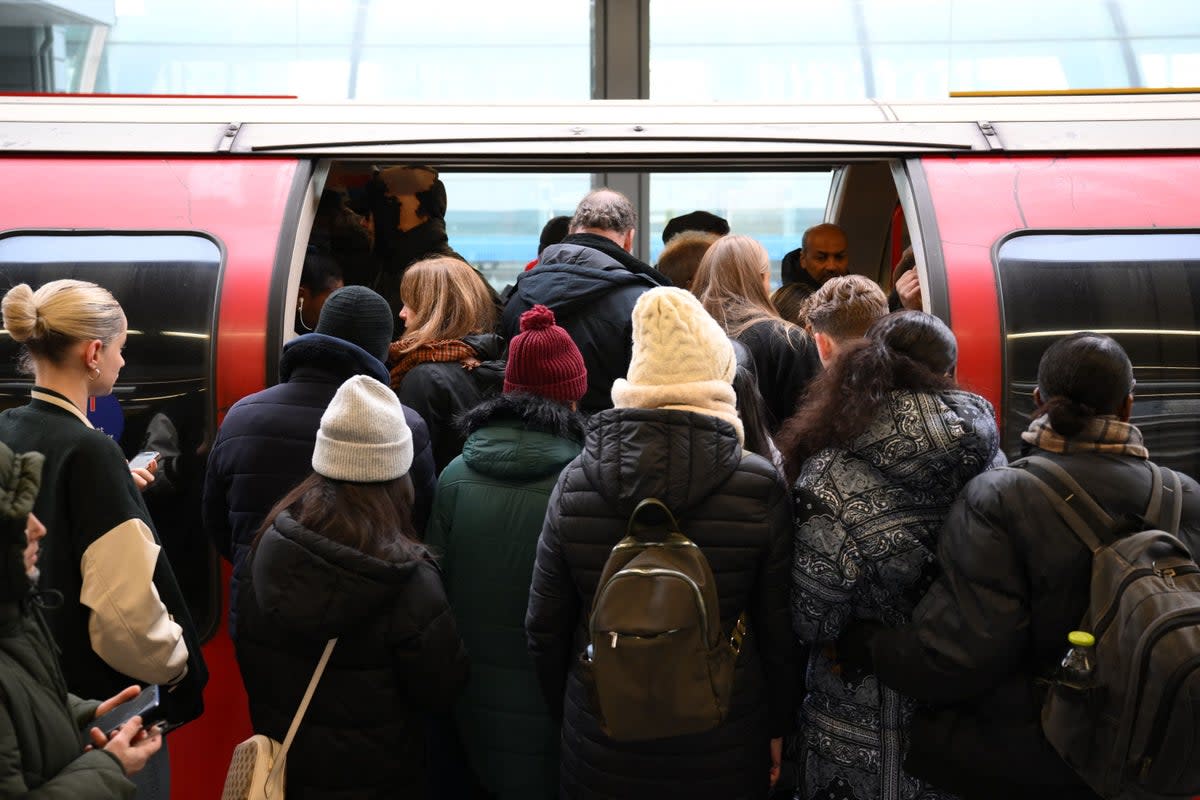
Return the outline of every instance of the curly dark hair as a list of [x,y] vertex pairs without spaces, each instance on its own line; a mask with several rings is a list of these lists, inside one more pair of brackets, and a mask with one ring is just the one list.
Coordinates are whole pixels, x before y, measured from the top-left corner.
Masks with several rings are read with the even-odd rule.
[[810,383],[794,415],[783,424],[775,440],[783,455],[788,482],[794,482],[806,460],[823,449],[846,444],[864,431],[878,415],[891,391],[936,392],[958,388],[952,374],[956,361],[957,347],[953,333],[939,319],[923,312],[906,311],[891,314],[879,320],[868,329],[866,338],[849,345],[827,369]]

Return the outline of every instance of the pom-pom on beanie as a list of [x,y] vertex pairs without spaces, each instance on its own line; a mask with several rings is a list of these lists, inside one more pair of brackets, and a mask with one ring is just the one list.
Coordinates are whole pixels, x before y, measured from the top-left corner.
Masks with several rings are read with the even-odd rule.
[[736,396],[732,383],[737,368],[733,347],[725,332],[689,291],[672,287],[657,287],[641,295],[633,311],[633,352],[627,378],[615,381],[611,392],[615,407],[658,408],[678,409],[715,416],[733,425],[740,442],[744,440],[743,426],[736,410]]
[[356,375],[341,385],[321,418],[312,459],[312,468],[319,474],[329,479],[362,483],[390,481],[407,473],[413,461],[412,435],[404,416],[403,408],[394,392],[382,383],[363,375]]
[[356,345],[382,361],[386,360],[393,331],[392,312],[386,300],[377,293],[364,286],[353,285],[341,288],[330,294],[321,310],[314,332],[338,338]]
[[520,316],[520,333],[510,341],[503,389],[505,393],[519,392],[533,394],[565,404],[577,402],[587,390],[587,372],[581,353],[565,329],[557,325],[552,311],[544,305],[537,305]]

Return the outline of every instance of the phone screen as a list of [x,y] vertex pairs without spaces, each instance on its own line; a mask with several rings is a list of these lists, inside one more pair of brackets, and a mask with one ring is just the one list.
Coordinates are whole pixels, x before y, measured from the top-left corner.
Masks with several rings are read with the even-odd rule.
[[144,451],[136,455],[129,463],[131,469],[145,468],[160,455],[157,451]]

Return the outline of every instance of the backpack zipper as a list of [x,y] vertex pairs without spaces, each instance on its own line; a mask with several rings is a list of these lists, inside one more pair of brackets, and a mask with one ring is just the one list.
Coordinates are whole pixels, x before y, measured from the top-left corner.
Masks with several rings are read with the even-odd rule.
[[[1154,646],[1170,633],[1177,629],[1200,623],[1200,614],[1192,613],[1185,613],[1172,618],[1159,628],[1153,632],[1153,638],[1149,639],[1144,647],[1138,671],[1130,677],[1131,682],[1136,679],[1137,690],[1133,696],[1133,709],[1138,708],[1141,704],[1145,686],[1143,678],[1148,668]],[[1125,763],[1129,764],[1129,756],[1128,749],[1133,742],[1126,742]],[[1122,711],[1122,719],[1126,719],[1126,711]]]
[[1182,684],[1188,676],[1200,668],[1200,655],[1196,655],[1177,668],[1166,682],[1163,694],[1164,698],[1171,698],[1169,703],[1160,702],[1140,763],[1139,775],[1143,780],[1147,778],[1153,759],[1157,757],[1165,737],[1169,714]]
[[1165,578],[1169,577],[1173,587],[1173,578],[1181,576],[1200,572],[1200,568],[1181,565],[1174,568],[1165,569],[1147,568],[1141,568],[1130,572],[1118,587],[1109,606],[1101,617],[1099,622],[1094,626],[1093,633],[1097,641],[1101,639],[1108,626],[1111,624],[1119,610],[1119,606],[1123,593],[1132,583],[1145,577],[1156,576]]
[[[651,568],[627,567],[618,571],[608,582],[604,587],[600,595],[594,602],[593,609],[597,607],[614,582],[622,576],[631,573],[642,575],[658,575],[677,578],[686,582],[692,589],[700,615],[703,640],[707,648],[709,641],[709,625],[707,609],[704,603],[703,594],[697,583],[689,576],[678,570],[657,567]],[[594,609],[589,622],[589,630],[595,631],[595,611]],[[616,647],[614,639],[611,647]]]
[[610,649],[616,649],[619,638],[650,640],[656,639],[681,632],[684,628],[676,628],[653,634],[642,634],[624,633],[616,631],[610,631],[606,632],[610,638]]

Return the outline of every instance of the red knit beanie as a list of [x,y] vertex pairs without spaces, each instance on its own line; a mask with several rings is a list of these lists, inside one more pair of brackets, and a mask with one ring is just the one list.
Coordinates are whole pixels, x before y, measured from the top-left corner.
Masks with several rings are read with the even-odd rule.
[[520,317],[520,333],[510,341],[503,391],[507,393],[519,392],[537,395],[565,404],[578,401],[587,389],[587,372],[581,353],[567,332],[556,324],[553,312],[544,305],[536,305]]

